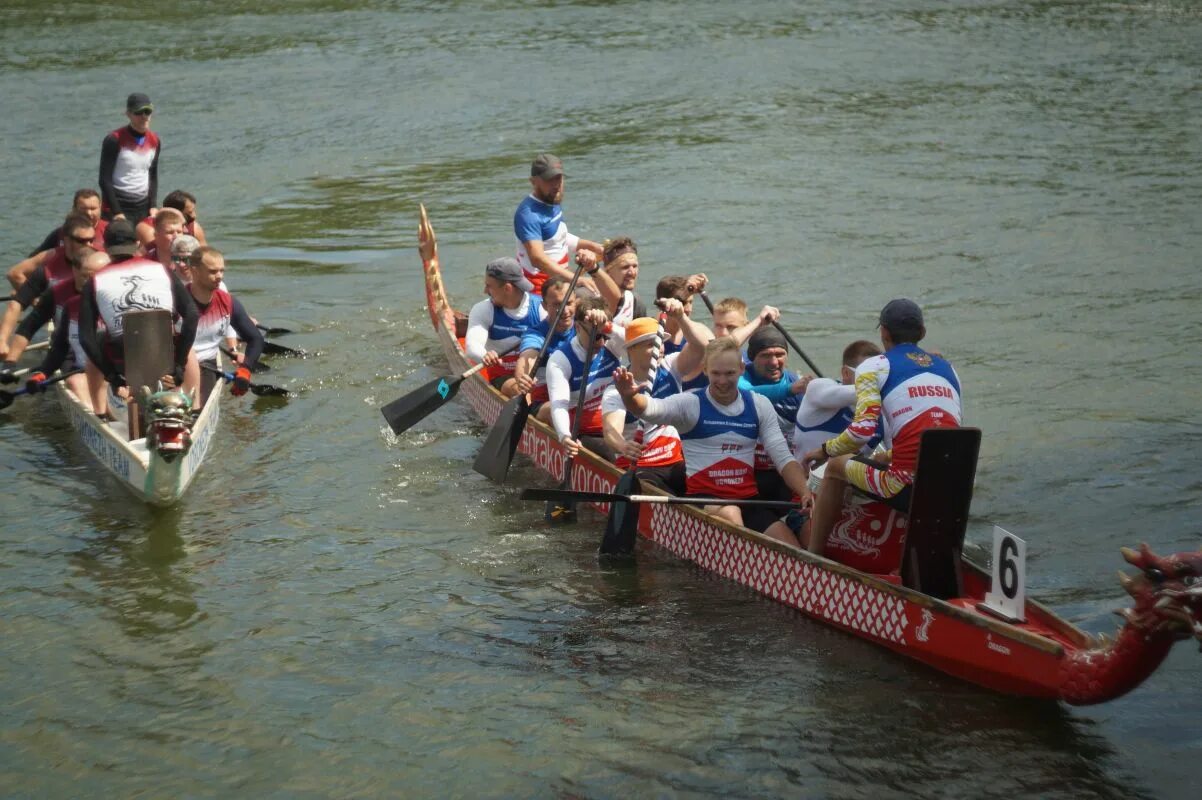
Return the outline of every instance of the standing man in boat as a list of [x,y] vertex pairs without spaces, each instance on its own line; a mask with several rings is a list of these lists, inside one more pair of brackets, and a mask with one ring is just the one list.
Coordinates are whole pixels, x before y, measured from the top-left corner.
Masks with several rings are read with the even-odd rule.
[[549,153],[542,153],[535,158],[531,166],[531,194],[520,203],[514,215],[514,230],[517,241],[517,260],[536,293],[541,293],[542,286],[550,275],[572,278],[572,272],[568,267],[572,256],[579,252],[589,253],[583,258],[594,262],[603,254],[601,244],[580,238],[570,233],[564,221],[560,204],[563,198],[564,174],[561,159]]
[[161,145],[159,137],[149,128],[154,105],[145,93],[131,93],[127,99],[126,113],[128,124],[109,133],[102,142],[99,172],[99,185],[104,203],[104,216],[105,220],[126,219],[134,226],[148,216],[155,205],[157,190],[157,174]]
[[516,260],[512,258],[502,257],[489,262],[485,268],[484,292],[488,297],[473,306],[469,313],[465,347],[468,357],[486,365],[488,382],[509,398],[519,393],[514,377],[519,354],[517,348],[524,334],[546,318],[541,297],[533,293],[533,286]]
[[[922,311],[913,300],[895,298],[884,307],[878,317],[883,354],[864,360],[855,371],[856,408],[854,418],[843,432],[806,453],[805,460],[812,467],[829,461],[815,505],[808,548],[820,555],[842,509],[846,483],[906,514],[923,430],[959,426],[962,418],[960,384],[953,367],[944,359],[917,346],[926,333]],[[886,463],[855,454],[880,431],[892,448]]]
[[[124,398],[130,395],[124,376],[123,319],[126,312],[159,309],[170,311],[176,322],[172,373],[163,377],[164,383],[181,387],[186,394],[199,390],[199,367],[189,371],[189,380],[185,380],[185,371],[196,335],[198,312],[191,295],[178,276],[158,262],[141,257],[134,257],[112,263],[86,283],[82,292],[79,321],[81,343],[88,358],[96,365],[117,394]],[[113,237],[115,226],[122,236],[121,253],[123,257],[125,248],[136,247],[132,223],[116,221],[108,227],[109,240]],[[108,250],[116,260],[118,253],[111,243]],[[93,397],[93,407],[102,407],[97,398]]]
[[[811,500],[804,470],[792,455],[779,427],[774,409],[768,399],[738,386],[744,367],[738,343],[728,336],[715,339],[706,346],[705,370],[709,380],[709,387],[659,399],[639,392],[635,376],[629,370],[619,369],[612,380],[628,412],[648,423],[674,426],[680,434],[685,459],[687,494],[737,499],[755,498],[758,492],[754,475],[754,455],[757,444],[761,444],[791,490],[808,506]],[[732,523],[763,531],[778,518],[772,513],[761,513],[762,509],[717,504],[705,506],[707,510]]]
[[[231,395],[242,396],[249,390],[251,372],[263,350],[264,338],[239,301],[222,287],[225,268],[224,255],[216,248],[200,246],[189,255],[189,270],[193,278],[187,287],[199,311],[194,348],[197,361],[202,365],[217,366],[216,359],[222,342],[236,336],[246,342],[246,349],[237,366],[231,386]],[[212,373],[205,370],[201,376],[201,392],[198,407],[203,405],[217,380]]]

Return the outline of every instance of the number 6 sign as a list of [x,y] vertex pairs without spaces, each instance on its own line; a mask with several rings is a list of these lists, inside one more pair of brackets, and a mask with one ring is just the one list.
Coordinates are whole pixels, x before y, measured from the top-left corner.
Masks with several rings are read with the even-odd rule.
[[992,587],[985,597],[984,608],[1008,620],[1020,622],[1025,621],[1025,542],[1000,527],[994,526],[992,570]]

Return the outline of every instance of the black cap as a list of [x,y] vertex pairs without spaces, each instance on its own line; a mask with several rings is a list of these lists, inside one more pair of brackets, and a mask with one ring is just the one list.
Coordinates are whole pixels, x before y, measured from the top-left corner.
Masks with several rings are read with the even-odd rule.
[[111,221],[107,226],[104,236],[105,251],[114,256],[132,256],[138,248],[138,244],[133,224],[126,219]]
[[924,327],[923,315],[921,309],[914,301],[903,298],[898,298],[890,301],[882,310],[879,317],[878,326],[891,331],[899,330],[914,331]]
[[133,112],[145,109],[153,110],[153,105],[148,95],[144,93],[132,93],[127,98],[127,112]]
[[778,348],[787,349],[787,342],[783,335],[774,327],[760,327],[750,337],[747,344],[747,354],[750,359],[754,359],[760,351],[770,348]]
[[533,291],[533,285],[526,277],[522,268],[513,257],[502,257],[489,262],[486,266],[486,275],[498,280],[513,284],[524,291]]
[[532,163],[531,170],[531,176],[546,179],[550,179],[558,176],[563,175],[562,161],[554,155],[549,153],[542,153],[537,156]]

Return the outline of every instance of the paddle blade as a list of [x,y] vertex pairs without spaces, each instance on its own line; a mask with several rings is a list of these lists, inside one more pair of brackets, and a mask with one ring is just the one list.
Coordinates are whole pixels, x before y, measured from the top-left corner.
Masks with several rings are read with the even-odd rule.
[[[599,551],[603,555],[627,555],[632,554],[637,535],[637,526],[639,511],[638,506],[625,500],[611,502],[605,530]],[[614,494],[625,495],[637,494],[640,487],[633,467],[625,472],[615,486]]]
[[391,402],[381,408],[381,412],[394,434],[398,435],[455,397],[464,378],[458,376],[445,376],[431,381],[406,395]]
[[272,327],[264,326],[260,324],[256,324],[256,327],[266,336],[271,336],[284,335],[292,333],[294,332],[290,329],[279,327]]
[[308,355],[302,350],[292,348],[273,342],[264,340],[263,355],[274,355],[303,358]]
[[256,384],[251,384],[250,389],[254,395],[262,397],[291,397],[292,393],[285,388],[270,385]]
[[526,424],[530,409],[524,395],[518,395],[504,406],[473,464],[473,469],[496,483],[503,484]]
[[0,390],[0,410],[7,409],[13,402],[16,394],[24,392],[20,390],[16,393]]
[[574,499],[563,499],[555,501],[548,501],[545,506],[544,513],[545,520],[550,524],[555,525],[570,524],[575,522],[577,517]]

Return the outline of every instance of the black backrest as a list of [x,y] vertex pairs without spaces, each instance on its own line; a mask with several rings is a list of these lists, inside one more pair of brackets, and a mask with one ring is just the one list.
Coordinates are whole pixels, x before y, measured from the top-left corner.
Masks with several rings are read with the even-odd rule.
[[975,428],[934,428],[923,431],[911,497],[907,536],[902,566],[903,584],[940,599],[962,596],[961,552],[967,525],[982,431]]

